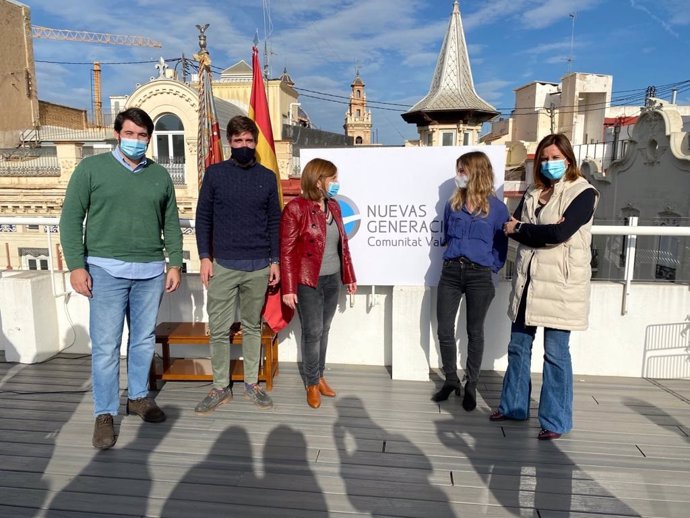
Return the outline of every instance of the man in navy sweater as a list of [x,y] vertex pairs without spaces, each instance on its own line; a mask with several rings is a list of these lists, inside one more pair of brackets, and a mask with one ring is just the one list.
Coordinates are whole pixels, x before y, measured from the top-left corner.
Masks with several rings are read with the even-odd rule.
[[244,396],[262,409],[272,408],[273,404],[270,398],[258,384],[258,371],[261,347],[261,314],[268,286],[276,286],[279,281],[279,226],[281,211],[275,173],[256,162],[256,145],[259,130],[254,122],[246,116],[237,116],[228,121],[227,137],[231,147],[231,159],[210,166],[206,171],[200,191],[196,215],[196,232],[198,252],[201,261],[200,274],[203,285],[208,289],[207,310],[209,317],[211,360],[214,380],[212,389],[195,408],[196,413],[207,414],[233,398],[229,375],[230,357],[229,332],[234,321],[238,300],[243,335],[244,379]]

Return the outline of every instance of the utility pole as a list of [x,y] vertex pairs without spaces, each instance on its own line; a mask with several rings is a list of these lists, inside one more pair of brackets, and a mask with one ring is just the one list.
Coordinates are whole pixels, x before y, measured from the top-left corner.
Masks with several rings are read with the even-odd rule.
[[550,132],[551,134],[555,134],[555,105],[552,101],[549,107],[547,110],[549,114],[550,118]]

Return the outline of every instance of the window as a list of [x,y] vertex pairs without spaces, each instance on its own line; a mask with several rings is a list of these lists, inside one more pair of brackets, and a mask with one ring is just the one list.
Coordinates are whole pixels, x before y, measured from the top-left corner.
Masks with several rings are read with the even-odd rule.
[[451,146],[455,145],[455,134],[452,132],[443,132],[442,135],[442,146]]
[[185,156],[184,141],[184,128],[180,119],[176,116],[172,114],[166,114],[157,120],[155,127],[155,146],[154,153],[158,162],[162,165],[170,163],[184,163]]
[[49,252],[47,248],[19,248],[19,253],[21,260],[22,268],[29,270],[49,270],[49,258],[48,256]]
[[466,146],[470,145],[470,133],[468,132],[464,132],[463,135],[463,145]]
[[361,136],[357,136],[355,140],[355,143],[358,144],[362,144],[363,142],[363,140]]
[[156,121],[154,133],[155,138],[154,143],[154,160],[167,169],[170,174],[175,185],[183,185],[185,182],[185,157],[184,128],[182,122],[176,115],[170,114],[165,114]]
[[[659,236],[655,272],[655,278],[674,281],[676,278],[676,270],[680,263],[679,259],[681,250],[680,243],[680,238],[676,236]],[[680,215],[669,211],[660,212],[659,226],[680,226]]]

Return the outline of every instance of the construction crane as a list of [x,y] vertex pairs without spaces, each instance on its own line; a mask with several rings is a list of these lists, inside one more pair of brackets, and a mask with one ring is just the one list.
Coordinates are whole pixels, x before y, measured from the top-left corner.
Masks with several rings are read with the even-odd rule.
[[[161,48],[162,44],[158,41],[143,36],[114,34],[51,28],[33,25],[32,28],[32,37],[40,39],[45,39],[116,45]],[[98,127],[103,127],[103,121],[101,91],[101,67],[99,62],[94,62],[93,71],[93,91],[92,106],[94,117],[94,124]]]
[[142,36],[120,35],[116,34],[92,32],[61,29],[56,29],[40,26],[32,25],[32,37],[37,38],[95,43],[130,46],[135,46],[161,48],[162,44],[155,40]]

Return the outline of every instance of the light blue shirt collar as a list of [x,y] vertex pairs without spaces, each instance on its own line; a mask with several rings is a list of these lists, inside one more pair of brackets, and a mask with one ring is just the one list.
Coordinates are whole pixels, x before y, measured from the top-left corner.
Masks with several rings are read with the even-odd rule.
[[141,171],[147,164],[148,160],[146,156],[133,168],[126,160],[119,147],[120,146],[116,146],[112,153],[116,160],[123,165],[133,173],[137,173]]

